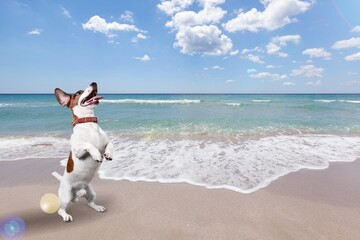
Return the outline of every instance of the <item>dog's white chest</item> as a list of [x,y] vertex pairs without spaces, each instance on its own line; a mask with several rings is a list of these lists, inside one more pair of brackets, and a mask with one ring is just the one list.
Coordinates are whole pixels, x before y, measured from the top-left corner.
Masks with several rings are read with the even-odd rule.
[[[91,123],[89,124],[84,124],[75,126],[73,135],[71,137],[71,147],[74,148],[84,143],[89,143],[93,145],[96,148],[103,154],[108,141],[108,137],[107,136],[97,124],[93,124]],[[84,126],[87,125],[89,126]]]

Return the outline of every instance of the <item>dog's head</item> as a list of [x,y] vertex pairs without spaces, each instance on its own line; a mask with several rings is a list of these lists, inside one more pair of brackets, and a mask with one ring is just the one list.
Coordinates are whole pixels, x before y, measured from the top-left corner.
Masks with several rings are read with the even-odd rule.
[[69,94],[58,88],[55,89],[55,95],[57,100],[61,106],[66,106],[71,109],[74,115],[78,117],[85,117],[93,112],[94,108],[95,108],[99,105],[99,101],[102,97],[97,95],[98,90],[97,85],[94,81],[84,90],[80,90],[74,94]]

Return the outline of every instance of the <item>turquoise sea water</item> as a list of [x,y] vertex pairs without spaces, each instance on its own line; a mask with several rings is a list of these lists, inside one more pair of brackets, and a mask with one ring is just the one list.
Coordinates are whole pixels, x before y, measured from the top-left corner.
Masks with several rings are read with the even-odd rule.
[[[215,188],[227,188],[241,192],[252,192],[265,186],[278,177],[303,168],[326,168],[331,161],[352,161],[360,156],[360,95],[140,95],[109,95],[105,96],[96,111],[102,128],[109,134],[116,147],[114,162],[103,164],[99,175],[104,178],[169,182],[185,182]],[[54,96],[50,95],[0,95],[0,160],[4,161],[33,158],[66,157],[69,150],[69,138],[72,132],[70,111],[59,106]]]

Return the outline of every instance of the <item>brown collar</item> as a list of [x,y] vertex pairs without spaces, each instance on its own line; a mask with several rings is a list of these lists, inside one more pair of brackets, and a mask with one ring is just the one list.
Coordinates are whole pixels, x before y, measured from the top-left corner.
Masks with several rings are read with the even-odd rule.
[[98,123],[98,121],[97,117],[87,117],[83,118],[77,118],[73,123],[72,121],[72,126],[74,126],[81,123],[90,123],[88,122]]

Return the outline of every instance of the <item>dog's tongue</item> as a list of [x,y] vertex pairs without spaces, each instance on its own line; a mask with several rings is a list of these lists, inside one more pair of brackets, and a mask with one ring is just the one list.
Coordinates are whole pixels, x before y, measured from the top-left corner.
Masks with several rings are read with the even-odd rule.
[[90,99],[86,101],[86,103],[90,104],[94,102],[96,102],[104,97],[100,96],[95,96]]

